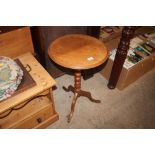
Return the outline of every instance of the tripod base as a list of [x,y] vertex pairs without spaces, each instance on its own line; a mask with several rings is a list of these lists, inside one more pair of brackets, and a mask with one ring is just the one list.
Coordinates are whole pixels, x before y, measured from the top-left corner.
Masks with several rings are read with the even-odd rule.
[[81,90],[80,90],[76,92],[75,93],[75,88],[73,86],[69,85],[68,88],[67,88],[63,86],[63,89],[67,92],[71,91],[72,92],[74,93],[74,97],[73,98],[71,107],[71,111],[67,117],[68,121],[68,124],[71,120],[71,119],[73,116],[74,111],[76,102],[78,98],[78,97],[82,96],[86,97],[91,101],[95,103],[101,103],[101,101],[99,100],[93,99],[90,92],[85,91]]

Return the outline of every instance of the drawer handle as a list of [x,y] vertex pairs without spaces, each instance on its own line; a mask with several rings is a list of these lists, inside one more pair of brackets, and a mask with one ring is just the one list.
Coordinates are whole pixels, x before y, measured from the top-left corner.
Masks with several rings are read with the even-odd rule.
[[37,122],[40,123],[42,122],[42,119],[41,118],[37,118]]
[[28,72],[30,72],[32,70],[30,66],[31,65],[26,64],[26,66],[25,67]]

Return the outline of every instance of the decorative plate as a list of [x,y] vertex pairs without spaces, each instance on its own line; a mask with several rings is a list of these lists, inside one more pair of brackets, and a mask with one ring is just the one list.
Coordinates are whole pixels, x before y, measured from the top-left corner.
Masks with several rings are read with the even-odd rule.
[[23,76],[23,72],[16,62],[9,58],[8,57],[0,56],[0,101],[9,97],[13,94],[18,87],[18,86],[21,82]]

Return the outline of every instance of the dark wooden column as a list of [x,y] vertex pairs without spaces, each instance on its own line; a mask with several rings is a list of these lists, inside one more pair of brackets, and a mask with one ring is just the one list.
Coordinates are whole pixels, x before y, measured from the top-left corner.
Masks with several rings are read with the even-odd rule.
[[118,46],[116,54],[113,65],[110,77],[109,79],[108,88],[113,89],[115,88],[119,78],[121,71],[123,67],[124,62],[126,58],[130,43],[130,41],[134,35],[134,30],[135,32],[136,27],[132,26],[128,26],[124,27],[124,28],[122,32],[122,34],[119,45]]

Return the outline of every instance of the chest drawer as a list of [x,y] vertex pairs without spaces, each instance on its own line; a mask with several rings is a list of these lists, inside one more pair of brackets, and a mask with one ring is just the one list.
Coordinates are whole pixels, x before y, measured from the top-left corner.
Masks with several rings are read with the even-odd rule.
[[46,97],[42,97],[33,100],[24,107],[16,111],[17,110],[12,111],[12,113],[6,117],[2,119],[0,119],[0,128],[18,128],[22,129],[22,128],[26,129],[31,128],[43,128],[47,126],[58,119],[58,116],[53,109],[53,107],[51,101]]

